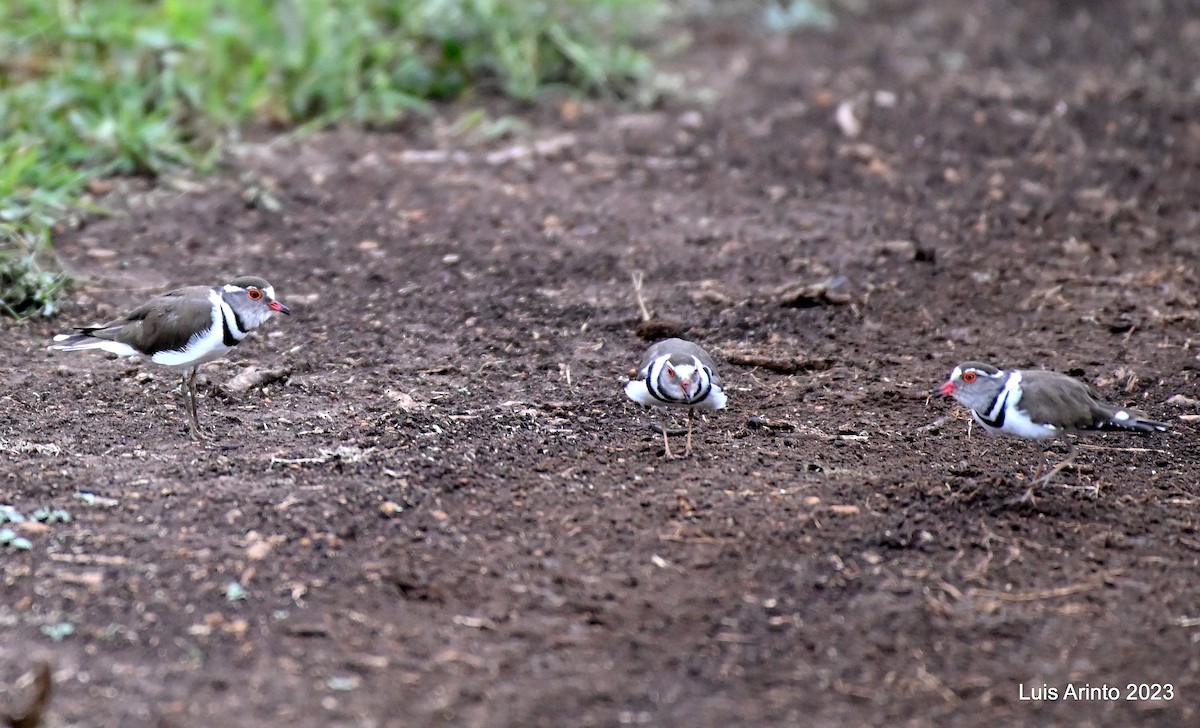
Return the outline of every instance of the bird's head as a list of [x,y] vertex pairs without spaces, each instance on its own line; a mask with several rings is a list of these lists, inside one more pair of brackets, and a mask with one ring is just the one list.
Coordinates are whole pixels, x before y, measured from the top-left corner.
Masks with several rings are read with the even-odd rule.
[[276,298],[273,286],[262,278],[251,276],[243,276],[235,279],[223,287],[223,296],[247,327],[253,328],[264,322],[275,312],[290,314],[290,308]]
[[983,410],[993,401],[1005,383],[1005,372],[989,365],[976,362],[965,362],[955,366],[947,380],[936,390],[940,395],[953,397],[962,404],[974,410]]
[[692,400],[696,398],[703,386],[705,374],[700,363],[692,356],[689,361],[683,362],[668,360],[663,367],[659,380],[659,389],[676,400]]

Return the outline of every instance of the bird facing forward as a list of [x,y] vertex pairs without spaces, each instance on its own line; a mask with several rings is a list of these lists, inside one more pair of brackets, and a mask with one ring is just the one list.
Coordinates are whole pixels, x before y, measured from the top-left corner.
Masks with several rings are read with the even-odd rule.
[[[686,407],[688,411],[688,424],[685,456],[690,454],[692,449],[692,429],[696,409],[720,410],[726,407],[727,401],[721,379],[709,354],[701,347],[684,339],[672,338],[658,342],[649,348],[635,376],[625,384],[625,393],[630,399],[642,405],[654,407]],[[664,456],[672,457],[665,423],[663,428]]]
[[202,439],[197,413],[195,378],[201,364],[223,357],[253,330],[265,322],[276,312],[290,315],[290,309],[275,297],[274,288],[264,279],[252,276],[237,277],[225,285],[184,287],[161,294],[126,314],[106,324],[77,328],[77,333],[56,335],[50,349],[60,351],[97,349],[125,356],[141,355],[160,365],[183,370],[182,387],[186,402],[189,432],[193,439]]

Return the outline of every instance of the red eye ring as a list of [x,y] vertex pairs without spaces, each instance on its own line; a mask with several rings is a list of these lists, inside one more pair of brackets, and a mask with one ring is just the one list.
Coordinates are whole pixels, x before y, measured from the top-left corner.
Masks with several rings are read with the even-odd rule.
[[967,371],[962,374],[962,380],[966,383],[970,383],[974,382],[977,378],[977,374],[973,371]]
[[672,369],[668,369],[667,372],[668,377],[673,378],[677,377],[676,376],[676,372]]
[[251,300],[259,300],[264,296],[261,290],[255,288],[251,288],[247,290],[247,294]]

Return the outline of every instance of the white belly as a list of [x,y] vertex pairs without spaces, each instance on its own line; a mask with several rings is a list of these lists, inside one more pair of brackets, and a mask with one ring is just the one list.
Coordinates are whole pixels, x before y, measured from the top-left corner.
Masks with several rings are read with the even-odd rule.
[[209,299],[213,304],[211,322],[207,330],[193,335],[184,348],[180,350],[166,350],[155,353],[150,359],[155,363],[170,367],[192,367],[224,357],[231,349],[224,341],[224,331],[221,314],[223,302],[215,292],[210,292]]
[[1035,423],[1016,406],[1010,403],[1006,409],[1005,419],[1002,427],[997,428],[987,424],[973,409],[971,412],[975,420],[990,433],[997,434],[1003,434],[1030,439],[1045,439],[1054,437],[1061,434],[1061,430],[1051,425]]
[[700,409],[708,409],[717,410],[725,408],[727,404],[727,398],[721,387],[714,385],[710,388],[708,396],[703,400],[694,404],[689,404],[681,402],[668,402],[657,399],[650,393],[645,381],[639,379],[628,381],[625,386],[625,393],[631,400],[646,406],[659,406],[692,407]]

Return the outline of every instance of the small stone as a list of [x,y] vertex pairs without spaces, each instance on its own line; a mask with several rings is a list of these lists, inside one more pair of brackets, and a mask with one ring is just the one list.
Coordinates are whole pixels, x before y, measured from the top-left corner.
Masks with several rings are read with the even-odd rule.
[[43,522],[33,521],[28,520],[17,523],[14,530],[29,536],[38,536],[46,534],[50,531],[50,526]]
[[849,99],[840,103],[837,108],[835,114],[835,120],[841,132],[848,138],[856,138],[862,133],[863,129],[862,121],[857,116],[854,102]]
[[886,241],[879,244],[877,249],[879,254],[886,255],[891,255],[909,260],[915,259],[917,255],[917,245],[912,240],[901,240]]
[[389,389],[385,391],[385,398],[394,403],[400,410],[409,411],[420,408],[419,403],[410,395],[402,391]]
[[269,541],[263,540],[256,540],[246,547],[246,557],[253,561],[257,561],[265,559],[271,552],[273,547]]
[[703,115],[699,111],[693,110],[688,110],[678,116],[677,122],[682,128],[695,130],[702,127],[704,123]]
[[358,688],[361,683],[361,678],[356,675],[348,675],[346,676],[332,676],[327,681],[327,685],[331,690],[342,692],[352,691]]
[[229,583],[225,588],[224,591],[226,599],[231,602],[243,600],[247,598],[247,593],[244,587],[238,582],[234,581]]

